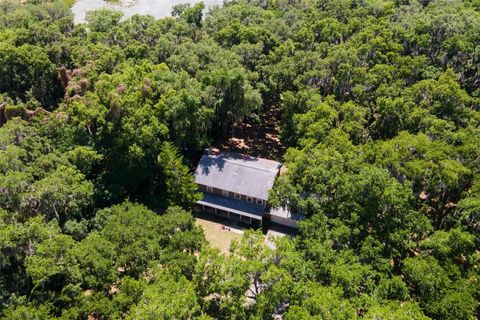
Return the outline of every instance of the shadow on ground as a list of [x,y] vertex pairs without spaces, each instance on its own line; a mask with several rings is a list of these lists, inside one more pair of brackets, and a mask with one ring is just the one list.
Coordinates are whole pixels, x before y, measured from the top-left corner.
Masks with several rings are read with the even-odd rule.
[[259,123],[255,123],[251,121],[245,121],[234,126],[232,136],[222,138],[215,142],[215,146],[222,151],[236,152],[258,157],[281,161],[286,148],[281,143],[279,133],[279,115],[280,111],[278,107],[272,107],[261,116]]

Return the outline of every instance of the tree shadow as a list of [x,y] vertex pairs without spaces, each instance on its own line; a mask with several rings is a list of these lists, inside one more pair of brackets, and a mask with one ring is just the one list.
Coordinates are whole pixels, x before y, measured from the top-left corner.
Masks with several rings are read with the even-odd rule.
[[251,120],[247,120],[234,126],[232,136],[219,138],[214,142],[220,151],[228,151],[246,154],[250,156],[263,158],[281,161],[286,149],[280,141],[279,130],[279,125],[280,111],[278,107],[272,106],[262,114],[258,123]]

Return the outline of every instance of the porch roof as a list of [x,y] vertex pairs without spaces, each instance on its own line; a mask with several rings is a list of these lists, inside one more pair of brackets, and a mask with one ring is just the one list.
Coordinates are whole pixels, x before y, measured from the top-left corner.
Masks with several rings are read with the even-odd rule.
[[261,220],[264,213],[264,208],[255,204],[247,203],[233,199],[231,199],[206,193],[203,193],[203,199],[198,201],[197,200],[197,204],[203,205],[214,208],[222,210],[249,217],[257,220]]

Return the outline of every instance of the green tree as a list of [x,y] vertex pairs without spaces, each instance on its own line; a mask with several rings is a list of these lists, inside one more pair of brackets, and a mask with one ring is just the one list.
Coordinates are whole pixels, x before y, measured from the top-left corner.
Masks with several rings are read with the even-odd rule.
[[88,22],[88,26],[90,27],[92,31],[97,32],[105,32],[118,25],[120,20],[123,15],[121,12],[107,9],[99,9],[89,13],[87,18]]
[[192,175],[189,170],[183,163],[183,157],[180,155],[178,149],[171,143],[167,142],[162,145],[161,151],[158,157],[158,162],[162,170],[165,180],[166,194],[167,200],[170,205],[179,205],[186,209],[193,209],[196,201],[200,200],[200,195],[197,190],[197,186]]
[[118,277],[118,271],[113,267],[115,256],[115,248],[114,244],[101,237],[98,233],[92,232],[83,240],[77,243],[72,253],[75,255],[79,265],[81,275],[82,275],[83,284],[86,288],[101,289],[109,289]]
[[22,201],[24,206],[29,212],[34,214],[43,213],[50,219],[55,218],[62,222],[76,215],[81,214],[82,210],[89,205],[93,191],[93,185],[89,182],[84,180],[84,175],[79,172],[75,169],[70,167],[59,167],[56,171],[31,185],[31,191]]
[[16,47],[10,44],[0,42],[0,78],[0,92],[9,93],[12,98],[26,100],[29,96],[35,98],[43,104],[52,104],[54,98],[62,95],[57,94],[60,90],[56,75],[55,65],[51,62],[45,49],[40,47],[26,44]]
[[75,245],[75,241],[69,236],[58,234],[51,238],[46,239],[37,246],[34,254],[26,258],[25,263],[27,273],[32,279],[34,286],[34,291],[38,290],[37,294],[43,294],[42,290],[55,290],[59,291],[65,285],[71,283],[78,283],[80,280],[80,271],[78,263],[74,255],[71,250]]
[[441,267],[436,259],[430,256],[420,257],[408,258],[403,261],[404,267],[404,273],[411,292],[420,298],[422,302],[426,303],[440,299],[443,295],[445,290],[452,283],[445,270]]
[[356,319],[355,308],[350,303],[350,302],[342,297],[342,292],[340,289],[332,287],[323,287],[317,284],[309,283],[311,284],[305,284],[298,295],[298,300],[294,301],[294,303],[286,314],[286,319]]
[[406,319],[419,320],[427,320],[431,318],[425,316],[422,312],[420,308],[417,304],[411,302],[399,303],[395,301],[391,301],[381,305],[376,305],[369,309],[364,318],[367,319],[392,320],[397,319],[401,319],[408,320]]
[[174,275],[163,272],[155,275],[155,280],[146,287],[139,303],[131,309],[127,319],[190,319],[199,312],[199,307],[193,285],[184,277],[180,275]]

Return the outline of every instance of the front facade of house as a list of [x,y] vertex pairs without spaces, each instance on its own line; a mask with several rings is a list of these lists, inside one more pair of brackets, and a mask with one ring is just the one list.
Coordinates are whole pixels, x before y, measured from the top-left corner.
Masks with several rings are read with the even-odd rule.
[[268,193],[280,171],[281,163],[271,160],[251,157],[246,155],[231,153],[207,152],[200,160],[195,172],[195,180],[203,194],[203,199],[197,202],[198,207],[201,211],[248,224],[257,227],[261,226],[263,221],[267,217],[277,223],[291,227],[296,227],[296,222],[288,218],[275,219],[275,210],[271,210],[268,206]]

